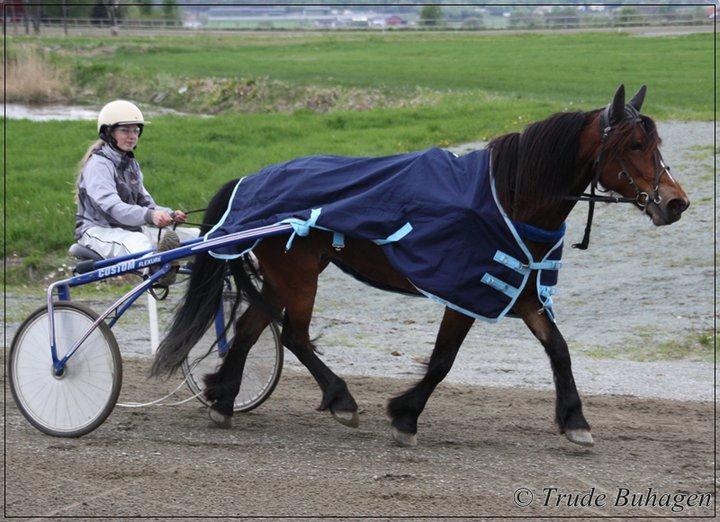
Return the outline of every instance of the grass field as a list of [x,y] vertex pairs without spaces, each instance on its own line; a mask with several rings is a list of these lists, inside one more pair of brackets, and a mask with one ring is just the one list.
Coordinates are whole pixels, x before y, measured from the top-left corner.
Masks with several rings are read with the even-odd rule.
[[489,35],[438,33],[381,35],[361,33],[315,35],[279,34],[179,37],[140,37],[111,39],[13,37],[8,48],[33,43],[52,50],[49,54],[56,61],[72,68],[81,84],[96,88],[107,83],[108,77],[118,79],[114,88],[117,93],[133,92],[133,83],[146,82],[153,78],[266,77],[299,85],[336,86],[375,88],[402,93],[420,87],[437,90],[447,94],[481,91],[526,100],[553,101],[561,108],[571,102],[585,106],[604,104],[608,95],[620,82],[634,87],[646,82],[650,87],[654,114],[664,117],[712,119],[712,35],[707,33],[672,37],[640,37],[624,33]]
[[[213,104],[227,109],[213,118],[156,116],[144,135],[138,153],[149,189],[160,203],[179,208],[201,208],[222,182],[250,173],[269,163],[311,153],[377,155],[487,138],[516,129],[559,110],[591,109],[605,104],[621,81],[634,91],[642,82],[650,85],[645,111],[656,118],[712,119],[712,34],[644,39],[623,34],[526,35],[514,36],[451,34],[370,35],[355,33],[346,35],[307,35],[275,34],[230,36],[117,38],[113,39],[11,37],[8,46],[10,55],[27,46],[41,47],[44,59],[70,74],[69,100],[100,104],[110,98],[126,96],[142,104],[153,101],[154,94],[145,85],[172,91],[159,104],[191,112]],[[7,127],[7,251],[37,265],[46,256],[61,253],[72,240],[74,206],[72,190],[77,162],[95,133],[92,122],[48,122],[9,121]],[[332,99],[320,112],[289,105],[280,110],[274,104],[257,102],[248,113],[232,103],[239,94],[237,84],[227,84],[218,92],[212,79],[263,78]],[[333,105],[332,96],[355,95],[371,89],[383,100],[359,110],[342,110],[344,105]],[[203,98],[185,99],[176,87],[194,79]],[[413,105],[403,104],[403,100],[424,92]]]

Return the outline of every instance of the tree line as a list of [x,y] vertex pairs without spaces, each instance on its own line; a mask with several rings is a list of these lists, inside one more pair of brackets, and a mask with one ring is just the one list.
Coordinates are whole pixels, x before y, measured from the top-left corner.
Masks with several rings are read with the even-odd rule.
[[66,23],[67,19],[91,19],[98,25],[116,26],[124,19],[153,19],[180,20],[181,14],[177,0],[163,0],[159,5],[151,0],[136,0],[133,5],[122,5],[121,0],[98,0],[93,3],[79,4],[65,0],[59,3],[47,4],[39,3],[35,0],[16,0],[4,2],[5,6],[4,13],[8,20],[14,22],[24,21],[26,28],[32,28],[33,32],[39,33],[42,22],[50,20],[60,20]]

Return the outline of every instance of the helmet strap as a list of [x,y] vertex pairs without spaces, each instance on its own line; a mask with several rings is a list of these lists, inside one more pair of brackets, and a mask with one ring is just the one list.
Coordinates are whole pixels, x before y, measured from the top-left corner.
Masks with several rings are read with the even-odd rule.
[[99,138],[110,145],[114,148],[119,150],[115,139],[111,134],[113,129],[107,125],[103,125],[100,130],[99,134]]

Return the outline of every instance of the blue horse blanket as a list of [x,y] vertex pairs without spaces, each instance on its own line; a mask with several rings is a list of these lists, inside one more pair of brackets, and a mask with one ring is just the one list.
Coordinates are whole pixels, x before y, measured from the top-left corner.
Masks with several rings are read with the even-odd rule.
[[[461,156],[439,148],[423,151],[376,158],[325,156],[305,157],[270,166],[238,181],[223,218],[205,236],[205,240],[280,222],[291,223],[294,229],[286,248],[291,248],[294,237],[307,235],[311,228],[333,231],[333,244],[340,249],[346,236],[374,241],[381,246],[391,265],[402,274],[423,294],[472,317],[496,322],[508,313],[535,269],[541,271],[536,279],[541,303],[552,319],[552,298],[559,268],[564,229],[549,233],[510,221],[498,202],[490,170],[490,150],[480,150]],[[534,260],[521,237],[535,233],[554,245],[543,260]],[[247,243],[215,250],[210,254],[220,258],[234,258],[255,247]]]

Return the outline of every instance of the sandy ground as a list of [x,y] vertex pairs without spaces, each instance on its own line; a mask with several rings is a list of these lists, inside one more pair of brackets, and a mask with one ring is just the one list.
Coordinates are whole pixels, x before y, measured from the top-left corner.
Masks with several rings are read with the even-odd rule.
[[[346,378],[363,411],[360,430],[348,430],[314,409],[321,396],[308,374],[287,351],[286,372],[271,399],[254,412],[240,416],[229,432],[209,428],[205,411],[194,401],[175,408],[117,409],[100,429],[79,440],[51,439],[32,429],[7,397],[7,514],[20,516],[201,515],[488,515],[666,515],[713,514],[708,510],[678,512],[651,502],[635,508],[613,506],[620,487],[639,494],[702,493],[713,489],[713,364],[689,358],[643,362],[637,356],[665,343],[681,343],[713,328],[713,131],[710,123],[665,122],[658,125],[665,142],[664,155],[693,202],[680,223],[656,229],[633,208],[601,206],[597,211],[590,251],[582,252],[567,248],[556,301],[557,320],[571,347],[575,376],[598,445],[590,450],[574,447],[553,431],[552,377],[542,349],[520,322],[508,319],[497,325],[475,324],[448,379],[437,391],[420,421],[420,448],[402,449],[391,445],[383,409],[386,400],[416,379],[421,368],[413,360],[429,355],[443,308],[427,300],[407,298],[370,289],[330,268],[322,276],[312,328],[329,366]],[[146,380],[149,351],[142,301],[114,329],[126,360],[122,401],[144,401],[158,397],[178,384]],[[569,494],[607,493],[605,505],[589,507],[556,506],[552,495],[544,506],[543,487]],[[7,297],[7,340],[11,339],[23,316],[43,300],[10,293]],[[568,242],[581,239],[586,209],[580,208],[570,216]],[[519,508],[512,496],[522,486],[536,495],[529,507]],[[83,302],[99,311],[113,300],[110,296]],[[161,306],[161,317],[166,318],[179,293]],[[528,493],[522,490],[518,503],[528,500]]]
[[[238,415],[230,431],[209,427],[205,410],[193,401],[178,407],[137,410],[117,409],[101,427],[81,439],[52,439],[34,430],[10,403],[7,413],[7,516],[214,516],[283,515],[404,516],[709,515],[713,507],[687,508],[690,496],[681,501],[682,512],[660,505],[662,495],[711,493],[713,486],[712,404],[668,401],[606,396],[586,397],[585,408],[598,444],[589,450],[569,444],[552,426],[553,394],[543,391],[447,385],[438,389],[421,420],[419,448],[397,448],[391,441],[383,407],[389,395],[402,391],[410,382],[389,378],[349,377],[347,381],[361,408],[361,426],[356,431],[343,427],[326,414],[314,411],[321,394],[308,374],[287,371],[272,397],[254,412]],[[147,380],[147,359],[126,360],[122,400],[141,400],[170,385]],[[554,493],[546,504],[544,489],[555,487],[560,494],[607,494],[605,505],[567,507]],[[642,495],[651,487],[658,501],[636,507],[614,505],[621,487]],[[529,493],[519,488],[528,488],[536,498],[525,508],[515,502],[529,502]]]

